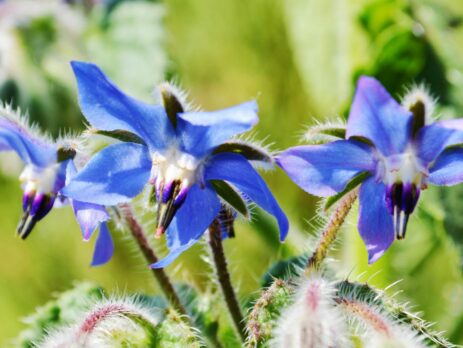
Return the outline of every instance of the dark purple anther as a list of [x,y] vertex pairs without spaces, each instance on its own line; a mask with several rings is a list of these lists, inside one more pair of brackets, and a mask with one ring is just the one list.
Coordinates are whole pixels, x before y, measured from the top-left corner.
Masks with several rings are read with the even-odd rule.
[[30,192],[23,195],[23,209],[24,213],[18,225],[17,230],[18,233],[22,239],[26,239],[32,230],[36,223],[47,215],[53,207],[56,196],[54,195],[49,195],[41,193],[37,194],[34,192]]
[[409,216],[413,211],[419,198],[420,190],[415,184],[409,183],[404,184],[399,182],[392,185],[388,185],[386,189],[386,195],[385,199],[388,212],[393,216],[394,228],[397,239],[404,239]]
[[189,190],[189,188],[187,187],[181,187],[179,192],[175,198],[174,201],[174,206],[179,207],[181,206],[185,199]]
[[403,185],[402,200],[402,209],[406,214],[410,214],[413,212],[419,198],[420,194],[420,190],[416,185],[409,183]]
[[22,207],[24,213],[28,208],[32,202],[33,199],[35,195],[35,191],[28,191],[30,192],[26,192],[23,194]]
[[161,190],[162,194],[161,197],[161,201],[163,204],[167,203],[171,198],[172,200],[172,196],[174,189],[174,182],[168,182],[161,186]]
[[158,213],[158,218],[157,229],[155,235],[156,237],[160,237],[166,230],[170,224],[177,211],[181,206],[185,200],[188,192],[188,187],[182,187],[182,182],[177,180],[168,184],[168,187],[162,187],[162,198],[160,202]]
[[53,206],[55,200],[55,196],[54,195],[52,196],[43,194],[39,194],[37,195],[36,195],[32,203],[32,205],[30,215],[32,216],[38,221],[40,220],[49,213]]

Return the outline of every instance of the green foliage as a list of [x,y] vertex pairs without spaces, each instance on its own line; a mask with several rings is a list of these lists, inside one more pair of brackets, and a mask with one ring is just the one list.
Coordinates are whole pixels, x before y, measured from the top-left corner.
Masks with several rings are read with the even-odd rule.
[[302,255],[290,258],[286,260],[279,261],[273,264],[264,275],[261,282],[263,287],[269,287],[276,280],[274,279],[287,280],[294,279],[299,277],[304,268],[307,263],[308,259],[308,255]]
[[291,297],[293,290],[287,282],[277,279],[268,287],[264,289],[249,314],[248,318],[249,346],[266,346],[266,344],[271,337],[275,323],[281,313],[281,310],[288,305],[292,301]]
[[163,348],[186,347],[199,348],[201,345],[199,340],[195,333],[176,312],[172,310],[168,310],[166,317],[158,326],[156,329],[155,347]]
[[55,299],[50,301],[43,306],[36,309],[36,313],[27,317],[25,321],[27,324],[27,328],[21,332],[15,342],[16,347],[30,348],[35,347],[34,343],[42,341],[48,332],[70,324],[74,322],[79,318],[78,316],[82,311],[86,309],[89,303],[99,300],[103,298],[103,292],[101,288],[91,283],[79,283],[72,289],[62,293]]

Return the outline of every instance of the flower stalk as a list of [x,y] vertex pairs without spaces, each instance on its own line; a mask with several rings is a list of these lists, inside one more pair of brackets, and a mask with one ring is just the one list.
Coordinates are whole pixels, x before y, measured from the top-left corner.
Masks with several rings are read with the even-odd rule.
[[309,273],[314,270],[318,269],[336,239],[340,228],[344,222],[354,203],[358,196],[358,187],[348,193],[338,202],[325,227],[314,251],[308,260],[306,267],[306,271]]
[[[159,260],[149,243],[142,227],[135,217],[129,204],[119,204],[118,206],[121,214],[125,220],[131,234],[138,245],[140,250],[145,258],[148,264],[156,263]],[[162,268],[157,269],[151,269],[154,276],[164,294],[172,307],[182,315],[187,315],[187,312],[173,286],[168,276]]]
[[213,258],[217,278],[225,300],[227,308],[234,324],[235,328],[244,343],[246,339],[246,327],[241,309],[235,292],[231,282],[231,279],[226,260],[222,243],[220,224],[218,220],[214,220],[209,229],[209,243]]

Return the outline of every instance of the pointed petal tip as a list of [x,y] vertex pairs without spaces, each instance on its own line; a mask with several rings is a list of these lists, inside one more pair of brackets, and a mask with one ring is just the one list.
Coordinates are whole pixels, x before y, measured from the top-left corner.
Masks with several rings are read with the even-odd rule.
[[382,257],[385,251],[385,250],[370,249],[369,251],[368,249],[368,264],[371,265],[374,263]]

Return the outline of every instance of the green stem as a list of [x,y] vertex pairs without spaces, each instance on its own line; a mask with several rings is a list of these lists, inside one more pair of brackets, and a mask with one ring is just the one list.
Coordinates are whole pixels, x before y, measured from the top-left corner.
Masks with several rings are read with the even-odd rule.
[[231,282],[230,274],[229,273],[222,243],[220,224],[216,219],[209,227],[209,244],[211,249],[217,277],[229,312],[236,329],[243,342],[246,340],[246,328],[243,315],[235,292]]
[[[130,231],[139,248],[146,260],[148,264],[156,263],[159,260],[149,243],[143,228],[134,216],[130,205],[126,204],[119,204],[119,210],[121,215],[125,220]],[[161,289],[172,307],[178,312],[183,315],[187,315],[187,312],[173,286],[168,276],[163,269],[151,269],[151,270]]]
[[351,191],[339,200],[333,212],[329,218],[325,226],[315,249],[308,261],[306,267],[306,271],[309,272],[313,270],[318,269],[328,253],[337,237],[338,232],[345,220],[354,203],[358,196],[358,188]]

